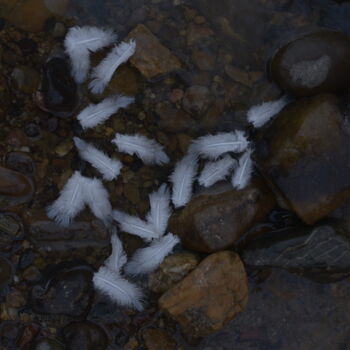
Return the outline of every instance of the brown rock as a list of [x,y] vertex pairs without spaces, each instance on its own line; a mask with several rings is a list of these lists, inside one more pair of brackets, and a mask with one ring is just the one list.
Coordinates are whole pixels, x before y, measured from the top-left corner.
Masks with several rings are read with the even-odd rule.
[[177,253],[166,257],[157,270],[153,272],[149,275],[148,285],[150,290],[156,293],[163,293],[172,287],[180,281],[198,265],[199,261],[198,257],[191,253]]
[[149,350],[176,350],[177,348],[175,339],[171,336],[164,330],[160,329],[146,329],[143,333],[143,337],[145,342],[146,348]]
[[13,80],[16,87],[20,90],[25,93],[30,94],[34,93],[38,88],[40,84],[40,80],[41,80],[39,72],[35,70],[28,66],[19,66],[12,71],[11,77]]
[[213,55],[209,52],[203,50],[197,49],[195,50],[194,50],[192,54],[192,58],[196,66],[201,70],[207,71],[211,71],[214,69],[215,65],[215,59]]
[[198,267],[174,287],[166,292],[159,300],[159,306],[163,310],[179,323],[184,334],[189,338],[197,338],[206,336],[220,329],[242,311],[247,303],[248,297],[248,292],[247,279],[244,267],[239,257],[236,253],[228,251],[222,251],[211,255],[204,259],[198,266]]
[[344,125],[343,116],[338,105],[338,99],[334,96],[325,94],[314,97],[298,100],[288,105],[278,116],[261,136],[257,143],[256,152],[257,163],[264,175],[278,192],[282,194],[291,208],[308,224],[312,224],[340,206],[350,198],[350,136]]
[[190,23],[187,32],[187,44],[190,46],[196,43],[203,41],[207,39],[211,36],[213,35],[213,31],[208,27],[206,25],[202,25]]
[[185,93],[182,103],[183,108],[189,113],[196,116],[202,116],[208,109],[211,103],[210,93],[207,87],[195,85],[188,88]]
[[9,145],[11,146],[18,147],[26,146],[28,143],[28,139],[26,135],[22,130],[15,128],[13,128],[7,135],[5,138],[5,142]]
[[170,220],[170,226],[173,233],[179,235],[185,248],[201,252],[212,252],[230,247],[248,230],[265,217],[272,209],[275,204],[275,200],[271,192],[262,181],[256,181],[249,186],[241,190],[227,190],[227,187],[216,191],[219,186],[215,186],[211,189],[213,193],[199,195],[193,198],[187,206],[178,214],[173,215]]
[[226,65],[225,66],[225,71],[228,76],[234,81],[246,86],[247,87],[251,88],[255,82],[261,78],[262,74],[261,72],[247,72],[239,68],[229,64],[228,64]]
[[148,28],[141,24],[140,24],[129,33],[128,38],[132,38],[136,40],[136,53],[131,57],[130,62],[148,79],[164,74],[168,73],[181,67],[181,64],[178,58],[171,53],[167,48],[163,46],[155,36],[150,32]]

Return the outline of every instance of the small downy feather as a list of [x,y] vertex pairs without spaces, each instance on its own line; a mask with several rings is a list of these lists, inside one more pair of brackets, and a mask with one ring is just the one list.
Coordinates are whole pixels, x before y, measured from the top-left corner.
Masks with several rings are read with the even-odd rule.
[[170,192],[166,184],[162,184],[158,190],[154,192],[149,195],[150,205],[150,211],[147,216],[147,220],[153,227],[155,233],[160,237],[164,234],[167,228],[168,224],[168,220],[171,214],[170,203]]
[[222,159],[211,162],[207,162],[202,171],[198,179],[199,184],[205,187],[209,187],[217,182],[225,179],[225,177],[229,175],[231,171],[234,167],[236,162],[233,158],[227,155]]
[[153,226],[147,222],[146,222],[135,216],[133,216],[117,210],[113,210],[113,216],[114,220],[119,223],[121,230],[130,234],[136,235],[142,238],[147,241],[152,240],[150,239],[158,238],[158,235],[154,231]]
[[112,271],[119,273],[121,269],[125,264],[127,261],[127,257],[123,249],[123,247],[122,243],[118,237],[116,228],[114,228],[114,231],[111,237],[112,253],[106,260],[104,265]]
[[198,168],[198,164],[196,155],[189,154],[184,157],[177,163],[173,172],[169,178],[173,185],[172,188],[172,202],[176,208],[183,206],[189,202],[191,198],[192,194],[192,188],[197,172]]
[[87,204],[94,215],[101,220],[108,226],[112,223],[112,208],[109,200],[109,196],[108,192],[105,188],[100,180],[96,178],[92,178],[94,179],[90,179],[85,187],[85,195]]
[[111,51],[101,63],[96,67],[94,69],[92,73],[92,80],[89,84],[90,91],[95,94],[101,94],[111,79],[115,71],[121,64],[126,62],[134,53],[136,48],[136,43],[133,39],[128,42],[123,42],[113,48]]
[[238,189],[242,189],[248,185],[250,181],[253,168],[253,163],[251,157],[252,149],[248,149],[241,157],[238,162],[238,164],[235,169],[232,178],[232,183],[233,187]]
[[215,160],[223,154],[229,152],[235,152],[239,153],[243,151],[247,148],[249,143],[245,136],[243,132],[238,130],[236,131],[223,133],[219,133],[215,135],[208,135],[200,137],[192,142],[189,148],[189,153],[197,154],[202,157]]
[[180,242],[179,238],[171,233],[168,234],[158,239],[153,241],[148,247],[137,250],[129,262],[125,266],[125,272],[130,275],[144,274],[150,272],[154,270],[159,266],[166,256],[170,254],[176,244]]
[[84,209],[86,203],[85,194],[85,188],[86,184],[89,179],[81,175],[77,170],[70,178],[64,186],[61,192],[59,197],[47,208],[47,214],[50,218],[55,220],[59,225],[66,227],[71,223],[73,219],[78,213]]
[[92,145],[82,140],[75,136],[73,139],[76,146],[82,159],[92,164],[92,166],[96,168],[103,176],[104,180],[110,181],[116,178],[119,174],[122,167],[122,163],[119,160],[110,158],[103,152],[99,150]]
[[143,308],[141,302],[142,297],[142,293],[140,289],[134,284],[121,277],[119,273],[112,271],[105,266],[101,266],[97,272],[93,276],[93,283],[96,289],[100,291],[104,294],[108,296],[111,300],[122,306],[135,308],[136,310],[141,311]]
[[91,104],[79,113],[77,117],[81,125],[84,130],[90,128],[94,127],[106,121],[109,117],[117,112],[121,108],[126,108],[130,104],[134,102],[134,98],[130,97],[122,96],[112,96],[105,99],[101,102],[97,104]]
[[130,135],[126,134],[121,134],[117,133],[115,137],[112,141],[118,148],[119,151],[132,155],[135,154],[146,164],[156,164],[161,165],[169,162],[169,158],[163,150],[163,146],[156,142],[156,141],[139,134]]
[[288,97],[284,96],[276,101],[265,102],[259,105],[253,106],[249,109],[247,113],[248,121],[252,123],[255,128],[260,128],[265,124],[273,117],[281,111],[290,101]]

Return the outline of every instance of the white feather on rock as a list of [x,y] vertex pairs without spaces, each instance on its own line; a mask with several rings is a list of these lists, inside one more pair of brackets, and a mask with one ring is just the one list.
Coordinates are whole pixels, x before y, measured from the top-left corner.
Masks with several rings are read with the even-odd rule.
[[200,137],[192,142],[189,148],[189,152],[205,158],[215,160],[223,154],[230,152],[234,152],[239,153],[243,151],[248,147],[249,143],[247,139],[242,131],[232,131],[234,132],[219,133],[215,135],[208,135]]
[[110,158],[103,152],[99,150],[92,145],[84,141],[77,137],[74,137],[73,139],[76,146],[82,159],[88,162],[100,172],[105,180],[110,181],[114,179],[118,176],[123,165],[119,160]]
[[89,179],[81,175],[77,170],[69,179],[61,191],[60,195],[52,204],[48,206],[47,210],[47,214],[51,219],[55,220],[57,224],[66,227],[71,223],[73,219],[78,213],[84,209],[86,203],[85,190],[86,184]]
[[136,47],[136,43],[133,39],[128,42],[123,42],[113,48],[109,54],[101,62],[97,67],[95,67],[92,73],[92,80],[89,84],[90,91],[95,94],[101,94],[111,79],[115,71],[120,65],[124,63],[134,54]]
[[247,113],[248,121],[252,123],[255,128],[260,128],[265,124],[273,117],[277,114],[289,103],[289,99],[285,96],[275,101],[265,102],[259,105],[253,106],[249,109]]
[[158,238],[158,235],[154,231],[153,227],[150,223],[146,222],[135,216],[130,215],[118,210],[113,210],[113,216],[114,220],[119,223],[121,230],[128,233],[139,236],[140,237],[147,241],[152,240],[150,239]]
[[147,220],[152,226],[154,230],[158,237],[162,236],[165,232],[167,228],[168,224],[168,220],[171,214],[170,201],[170,192],[166,184],[160,186],[158,190],[154,192],[149,195],[150,205],[150,211],[147,216]]
[[224,180],[226,176],[230,174],[237,161],[228,155],[227,154],[224,158],[216,161],[206,163],[198,179],[199,184],[205,187],[209,187],[219,181]]
[[79,113],[77,117],[81,125],[84,130],[90,128],[94,127],[106,121],[109,117],[117,112],[121,108],[125,108],[129,105],[134,102],[134,98],[130,97],[122,96],[112,96],[105,99],[101,102],[97,104],[91,104]]
[[125,264],[127,261],[127,257],[123,249],[123,245],[118,236],[117,233],[116,229],[114,227],[114,232],[111,237],[111,241],[112,249],[111,255],[107,258],[104,265],[112,271],[119,273],[121,269]]
[[150,272],[154,270],[159,266],[166,256],[170,254],[177,243],[178,244],[180,241],[179,237],[168,232],[168,234],[158,239],[153,241],[148,247],[137,250],[130,260],[125,266],[125,272],[130,275],[144,274]]
[[132,155],[135,154],[146,164],[156,164],[161,165],[169,162],[169,158],[163,150],[163,146],[156,142],[156,141],[139,134],[130,135],[126,134],[121,134],[117,133],[115,137],[112,141],[118,148],[119,151]]
[[248,149],[240,158],[232,176],[232,183],[233,187],[238,189],[242,189],[248,185],[250,181],[252,173],[253,167],[253,163],[251,157],[252,150]]
[[183,206],[189,202],[191,198],[192,194],[192,189],[195,178],[197,174],[198,164],[196,155],[192,154],[189,154],[184,157],[177,163],[173,172],[169,178],[173,185],[172,188],[172,196],[171,198],[173,203],[176,208]]
[[141,311],[143,308],[141,302],[142,297],[142,293],[140,289],[134,284],[121,277],[119,273],[112,271],[105,266],[101,266],[98,271],[94,273],[93,278],[93,283],[96,289],[109,297],[113,301],[122,306],[135,308],[136,310]]

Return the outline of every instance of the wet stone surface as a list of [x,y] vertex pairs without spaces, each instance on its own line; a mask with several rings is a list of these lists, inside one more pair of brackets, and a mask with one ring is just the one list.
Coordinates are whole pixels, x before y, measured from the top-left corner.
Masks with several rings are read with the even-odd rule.
[[0,289],[4,288],[6,286],[10,283],[12,282],[13,276],[13,267],[9,260],[4,258],[5,257],[0,257]]
[[176,350],[177,348],[175,339],[170,336],[167,332],[161,329],[148,329],[143,332],[143,336],[147,350]]
[[9,212],[0,212],[0,250],[5,251],[12,250],[14,244],[23,238],[25,234],[25,231],[23,223],[19,216],[13,213]]

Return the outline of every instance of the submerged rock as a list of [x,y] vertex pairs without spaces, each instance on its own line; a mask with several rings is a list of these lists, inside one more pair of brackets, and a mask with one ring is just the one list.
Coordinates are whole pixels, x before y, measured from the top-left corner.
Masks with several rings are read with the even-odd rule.
[[48,338],[40,338],[37,340],[31,345],[30,350],[64,350],[65,348],[63,344],[54,339]]
[[244,267],[239,257],[236,253],[228,251],[222,251],[211,255],[206,258],[199,264],[197,268],[193,271],[179,283],[165,293],[159,300],[159,305],[161,309],[167,313],[180,324],[183,332],[187,338],[199,338],[204,337],[220,329],[242,311],[247,303],[248,297],[248,292],[247,279]]
[[281,193],[287,204],[305,223],[312,224],[337,208],[350,198],[350,136],[347,130],[335,96],[326,94],[310,98],[301,99],[290,104],[282,111],[257,141],[255,153],[257,164],[263,174],[277,192]]
[[22,221],[18,215],[14,213],[6,212],[0,212],[0,249],[3,251],[11,250],[13,243],[22,239],[23,239],[24,235],[24,226]]
[[175,339],[163,329],[146,329],[143,333],[143,337],[145,342],[146,348],[149,350],[176,350],[177,348]]
[[350,37],[340,32],[328,32],[324,31],[310,34],[291,42],[279,50],[273,58],[271,64],[271,71],[272,77],[283,89],[292,94],[298,96],[305,96],[314,95],[318,93],[342,91],[350,85],[348,78],[350,71],[350,67],[348,63],[350,59]]
[[12,282],[14,269],[9,260],[5,259],[4,257],[0,257],[0,290],[10,283]]

